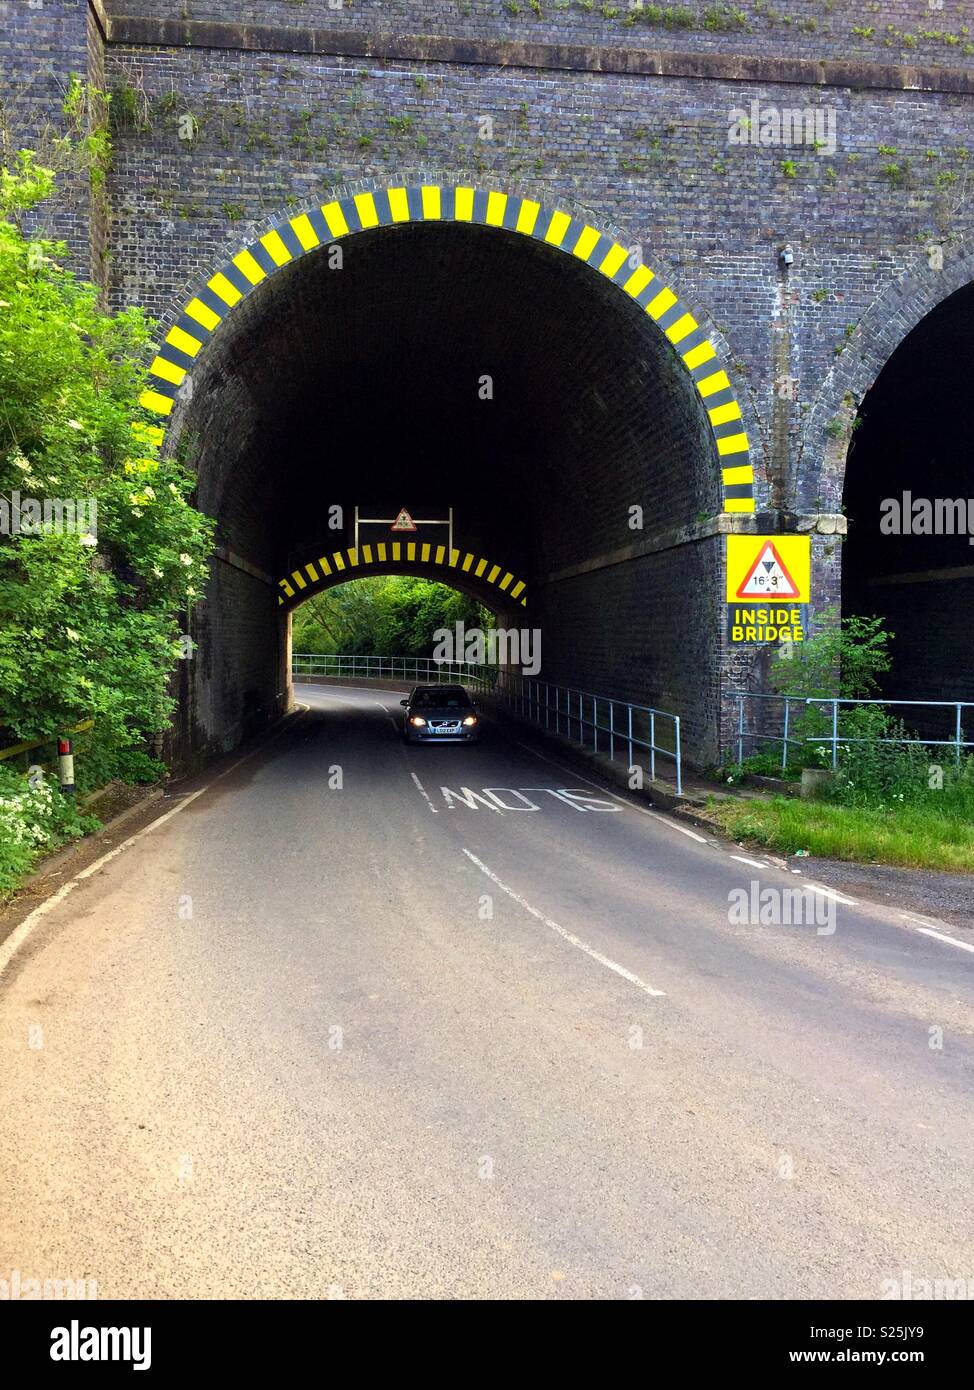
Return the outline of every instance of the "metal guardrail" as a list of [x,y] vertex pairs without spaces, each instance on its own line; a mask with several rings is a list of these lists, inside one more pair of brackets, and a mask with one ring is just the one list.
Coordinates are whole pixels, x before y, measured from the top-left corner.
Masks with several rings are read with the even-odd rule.
[[[0,762],[15,757],[20,754],[38,748],[57,744],[59,736],[53,735],[0,748]],[[69,728],[66,733],[70,734],[84,732],[94,727],[94,719],[87,719]]]
[[[746,739],[781,744],[781,766],[783,771],[787,765],[789,747],[793,745],[821,744],[831,746],[831,767],[838,768],[838,746],[856,743],[874,742],[931,747],[954,748],[955,761],[959,766],[964,749],[974,749],[974,740],[964,738],[963,710],[974,710],[974,701],[930,701],[787,696],[754,692],[729,691],[726,697],[736,699],[738,707],[737,732],[738,764],[744,761],[743,746]],[[909,707],[929,710],[944,709],[953,711],[953,737],[945,739],[928,737],[871,739],[846,735],[839,729],[840,707],[877,706],[885,708]],[[781,733],[765,733],[745,728],[745,701],[776,701],[784,705]],[[831,710],[831,732],[824,735],[810,735],[799,738],[793,737],[789,731],[795,726],[792,707],[796,705],[804,707],[823,706]]]
[[[618,760],[617,750],[625,749],[627,767],[639,766],[635,750],[647,755],[650,779],[657,781],[657,758],[671,759],[674,765],[676,793],[682,795],[682,766],[680,717],[665,711],[501,671],[492,695],[508,705],[515,715],[546,729],[566,736],[579,744]],[[657,741],[657,728],[666,742]]]
[[498,668],[462,662],[452,663],[420,658],[389,656],[365,656],[341,654],[296,654],[292,654],[292,676],[317,675],[332,677],[353,677],[373,679],[385,678],[423,683],[487,683],[496,678]]
[[657,759],[673,764],[676,793],[682,795],[682,762],[680,717],[669,712],[526,677],[500,668],[404,657],[304,654],[292,655],[292,675],[396,679],[420,683],[448,682],[467,685],[507,708],[515,716],[567,738],[619,762],[624,751],[628,768],[647,766],[651,782],[657,780]]

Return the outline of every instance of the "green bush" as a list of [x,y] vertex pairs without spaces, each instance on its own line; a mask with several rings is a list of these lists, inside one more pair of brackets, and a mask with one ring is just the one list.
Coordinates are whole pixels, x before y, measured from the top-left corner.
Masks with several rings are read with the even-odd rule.
[[0,763],[0,898],[9,894],[39,858],[69,840],[83,835],[99,825],[95,818],[79,815],[73,799],[62,795],[55,782],[47,777],[36,786],[31,786],[26,776]]

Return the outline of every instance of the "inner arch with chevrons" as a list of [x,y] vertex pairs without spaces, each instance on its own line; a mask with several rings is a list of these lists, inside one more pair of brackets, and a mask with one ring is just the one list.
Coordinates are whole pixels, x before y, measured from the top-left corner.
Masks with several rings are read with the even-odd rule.
[[[721,465],[724,512],[754,512],[753,471],[741,410],[727,372],[709,338],[675,293],[645,264],[633,270],[626,247],[582,218],[521,196],[464,185],[425,184],[359,192],[278,220],[262,236],[233,255],[190,299],[173,324],[150,368],[150,384],[141,397],[141,405],[161,418],[171,415],[178,391],[198,355],[236,305],[279,270],[307,254],[356,232],[417,222],[450,222],[482,225],[542,242],[589,265],[640,306],[672,346],[706,408]],[[164,424],[153,431],[160,445],[166,436]]]
[[442,544],[397,540],[367,544],[322,555],[301,565],[279,581],[279,604],[292,609],[316,591],[359,576],[364,572],[385,573],[390,565],[443,566],[443,582],[450,584],[451,578],[462,577],[493,586],[500,596],[527,607],[525,582],[503,567],[471,552],[448,548]]

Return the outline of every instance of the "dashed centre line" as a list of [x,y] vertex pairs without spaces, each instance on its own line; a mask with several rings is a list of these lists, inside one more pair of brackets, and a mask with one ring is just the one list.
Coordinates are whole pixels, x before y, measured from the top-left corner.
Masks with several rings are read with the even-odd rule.
[[652,997],[666,997],[665,992],[656,989],[623,966],[602,954],[572,933],[531,905],[523,896],[501,881],[493,871],[468,849],[463,848],[462,853],[502,891],[538,921],[553,931],[570,944]]
[[958,947],[969,952],[974,952],[974,944],[963,942],[944,934],[930,928],[921,926],[917,928],[918,932],[929,936]]
[[426,802],[429,808],[434,814],[438,813],[438,809],[433,803],[430,797],[415,772],[411,772],[411,777],[415,785]]

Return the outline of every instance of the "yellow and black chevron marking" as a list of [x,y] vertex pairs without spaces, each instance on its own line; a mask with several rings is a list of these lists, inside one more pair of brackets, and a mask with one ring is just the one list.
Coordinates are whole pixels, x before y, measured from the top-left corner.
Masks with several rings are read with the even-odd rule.
[[706,406],[722,466],[724,511],[754,512],[753,472],[740,409],[727,374],[713,345],[677,296],[646,266],[631,267],[628,249],[582,219],[519,196],[465,186],[426,185],[362,192],[286,218],[232,257],[186,305],[151,365],[152,385],[141,397],[142,405],[161,416],[170,415],[177,392],[199,352],[234,307],[283,266],[343,236],[378,227],[421,221],[448,221],[480,224],[527,236],[572,255],[606,277],[643,308],[676,351]]
[[[278,581],[280,590],[279,605],[296,606],[317,589],[356,577],[356,573],[374,566],[381,571],[390,564],[421,564],[440,565],[494,586],[507,597],[526,607],[525,583],[501,566],[468,552],[455,549],[449,550],[443,544],[398,540],[368,544],[337,551],[310,561]],[[444,581],[449,583],[449,576],[444,573]]]

